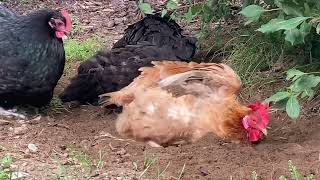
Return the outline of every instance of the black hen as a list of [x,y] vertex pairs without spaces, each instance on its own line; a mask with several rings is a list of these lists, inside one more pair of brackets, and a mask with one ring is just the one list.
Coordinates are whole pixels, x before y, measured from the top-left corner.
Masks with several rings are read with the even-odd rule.
[[196,39],[183,36],[181,33],[181,28],[173,21],[156,16],[150,16],[128,27],[123,38],[116,43],[112,50],[108,51],[107,50],[98,52],[95,56],[80,65],[78,69],[78,75],[71,80],[71,84],[64,90],[60,97],[63,102],[78,101],[81,103],[96,103],[99,95],[108,92],[117,91],[131,83],[133,79],[139,75],[138,68],[145,66],[150,66],[152,60],[176,60],[189,61],[193,56],[196,49]]
[[126,86],[131,83],[133,79],[139,75],[138,68],[145,66],[149,66],[153,60],[165,59],[174,60],[180,60],[169,47],[164,46],[160,47],[152,45],[145,43],[147,44],[129,45],[124,48],[113,49],[109,51],[101,51],[99,52],[89,60],[81,64],[78,69],[78,75],[71,80],[71,84],[64,90],[60,97],[63,102],[78,101],[85,104],[86,102],[93,103],[97,102],[99,94],[116,91]]
[[135,45],[140,42],[148,42],[154,45],[160,46],[171,46],[173,52],[174,50],[176,55],[178,58],[187,60],[190,59],[194,56],[196,48],[195,47],[196,42],[196,38],[192,37],[187,37],[182,34],[182,30],[178,24],[174,21],[170,19],[166,16],[161,18],[157,13],[156,15],[149,15],[140,21],[136,23],[131,25],[126,29],[123,37],[113,45],[113,48],[117,48],[124,47],[127,45]]
[[0,5],[0,90],[0,106],[10,108],[16,105],[31,105],[39,107],[48,104],[52,98],[54,89],[63,72],[65,61],[65,54],[62,40],[71,28],[71,21],[70,17],[66,11],[42,10],[32,13],[26,16],[20,16]]

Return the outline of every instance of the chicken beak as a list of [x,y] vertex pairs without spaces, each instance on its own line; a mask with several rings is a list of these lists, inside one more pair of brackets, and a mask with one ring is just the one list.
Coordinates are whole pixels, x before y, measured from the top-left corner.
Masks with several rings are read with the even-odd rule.
[[62,40],[64,40],[68,39],[67,35],[64,35],[62,38]]
[[267,135],[267,129],[264,128],[260,130],[266,137]]

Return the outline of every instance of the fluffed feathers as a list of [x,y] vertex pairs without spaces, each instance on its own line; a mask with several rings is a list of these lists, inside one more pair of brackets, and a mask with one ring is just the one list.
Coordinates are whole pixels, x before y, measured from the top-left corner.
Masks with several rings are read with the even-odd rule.
[[[204,63],[196,63],[168,62],[164,61],[162,62],[153,62],[154,67],[143,68],[141,75],[134,80],[130,85],[117,92],[107,94],[102,96],[110,98],[105,103],[123,105],[123,112],[119,116],[116,125],[117,131],[124,136],[135,139],[139,141],[148,142],[165,146],[173,144],[182,140],[188,142],[194,142],[208,133],[212,132],[221,138],[233,140],[241,140],[246,139],[246,133],[253,136],[258,137],[254,134],[247,133],[253,129],[256,130],[256,124],[260,124],[260,116],[265,120],[260,128],[264,128],[268,123],[268,117],[263,115],[268,112],[264,110],[264,106],[256,105],[257,109],[253,109],[241,104],[237,98],[241,83],[239,77],[231,68],[224,64]],[[244,119],[248,120],[250,128],[245,128],[243,124]],[[251,123],[253,117],[255,125]]]
[[[186,80],[182,78],[188,78],[195,75],[195,71],[201,71],[205,72],[210,71],[214,73],[213,76],[216,76],[217,86],[222,86],[219,88],[225,88],[223,92],[227,95],[233,94],[237,93],[240,89],[241,83],[240,79],[236,73],[229,67],[223,64],[209,63],[182,62],[172,61],[152,61],[153,67],[143,67],[138,70],[142,73],[129,85],[119,91],[102,94],[101,96],[102,105],[107,106],[113,104],[120,106],[130,103],[133,99],[133,95],[137,89],[145,89],[158,86],[158,85],[165,86],[169,84],[175,84],[179,83],[184,80]],[[191,71],[191,73],[187,73]]]

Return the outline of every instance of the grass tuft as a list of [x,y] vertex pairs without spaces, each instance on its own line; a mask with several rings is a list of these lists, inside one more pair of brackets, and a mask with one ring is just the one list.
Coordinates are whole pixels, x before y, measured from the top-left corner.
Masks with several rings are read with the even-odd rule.
[[68,40],[64,42],[64,45],[66,56],[67,61],[83,61],[88,59],[94,55],[98,50],[102,48],[103,44],[103,42],[101,39],[101,38],[95,36],[85,40],[80,40],[74,39]]
[[[291,179],[294,180],[303,180],[301,179],[310,180],[314,180],[314,178],[312,174],[307,176],[304,176],[304,178],[302,178],[303,176],[302,177],[301,173],[292,162],[290,159],[288,162],[288,169],[291,175]],[[254,180],[258,180],[258,176],[255,170],[254,172],[253,170],[251,179]],[[283,175],[279,177],[279,180],[287,180],[287,178]]]
[[282,50],[281,46],[276,45],[269,39],[264,36],[254,34],[254,35],[243,37],[240,39],[235,40],[234,44],[234,48],[230,55],[226,61],[226,63],[230,65],[237,72],[241,79],[244,84],[249,83],[253,81],[256,74],[258,72],[270,69],[273,64],[281,59],[282,55]]

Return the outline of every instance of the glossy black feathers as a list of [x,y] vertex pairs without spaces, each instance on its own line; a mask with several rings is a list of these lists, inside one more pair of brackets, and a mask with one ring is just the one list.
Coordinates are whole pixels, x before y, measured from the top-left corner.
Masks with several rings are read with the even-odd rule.
[[4,7],[0,6],[0,21],[2,20],[0,28],[0,106],[10,106],[27,104],[37,106],[42,106],[48,104],[52,98],[54,89],[63,72],[65,61],[64,49],[62,40],[55,38],[54,33],[48,24],[48,21],[53,17],[61,17],[62,15],[57,11],[43,10],[24,16],[19,16]]

